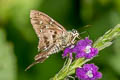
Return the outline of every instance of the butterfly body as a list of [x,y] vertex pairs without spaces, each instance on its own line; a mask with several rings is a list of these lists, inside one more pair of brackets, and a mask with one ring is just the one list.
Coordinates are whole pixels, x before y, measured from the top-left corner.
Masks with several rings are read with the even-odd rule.
[[78,38],[79,34],[76,30],[73,29],[72,31],[68,31],[61,25],[47,15],[41,12],[34,10],[33,9],[30,13],[31,23],[32,24],[35,31],[39,39],[38,50],[40,53],[37,55],[36,55],[34,59],[35,59],[35,62],[33,63],[29,66],[28,66],[26,70],[30,68],[32,66],[38,63],[42,62],[47,59],[50,55],[58,52],[68,46],[75,43],[75,40],[77,36]]
[[[72,32],[69,32],[65,35],[57,39],[55,44],[53,44],[53,46],[52,45],[51,48],[45,51],[43,51],[43,53],[41,53],[35,56],[35,60],[39,60],[41,58],[45,57],[48,58],[52,54],[56,53],[64,49],[64,48],[72,44],[74,44],[75,41],[74,39],[78,36],[75,36],[72,34]],[[45,54],[44,52],[46,52]],[[47,56],[47,57],[46,56]]]

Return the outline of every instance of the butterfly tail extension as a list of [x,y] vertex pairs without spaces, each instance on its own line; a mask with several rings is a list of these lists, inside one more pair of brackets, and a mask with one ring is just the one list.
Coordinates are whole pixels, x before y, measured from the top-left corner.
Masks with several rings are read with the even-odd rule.
[[36,62],[34,62],[28,66],[25,70],[26,71],[36,64],[38,63]]
[[36,64],[44,62],[47,58],[48,57],[41,57],[43,58],[39,58],[38,60],[34,60],[36,61],[34,62],[28,66],[25,70],[26,71]]

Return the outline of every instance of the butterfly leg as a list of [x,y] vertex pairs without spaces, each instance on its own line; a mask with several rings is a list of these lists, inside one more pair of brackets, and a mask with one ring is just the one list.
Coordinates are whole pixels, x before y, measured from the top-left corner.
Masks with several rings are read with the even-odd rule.
[[70,42],[73,44],[77,41],[74,39]]
[[80,41],[81,37],[80,36],[77,37]]

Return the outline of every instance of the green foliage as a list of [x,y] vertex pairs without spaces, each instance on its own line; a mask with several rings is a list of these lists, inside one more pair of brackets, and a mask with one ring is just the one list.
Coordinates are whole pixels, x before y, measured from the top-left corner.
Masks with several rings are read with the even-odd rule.
[[7,42],[6,40],[6,36],[4,31],[1,29],[0,30],[0,80],[16,80],[17,72],[16,74],[17,70],[16,66],[17,66],[16,62],[16,58],[14,54],[13,47],[13,45],[12,44]]
[[119,70],[120,66],[119,62],[120,60],[120,51],[119,50],[120,46],[119,42],[120,44],[120,38],[116,40],[114,46],[114,51],[113,55],[110,60],[109,62],[111,66],[116,72],[117,73],[120,75],[120,68]]

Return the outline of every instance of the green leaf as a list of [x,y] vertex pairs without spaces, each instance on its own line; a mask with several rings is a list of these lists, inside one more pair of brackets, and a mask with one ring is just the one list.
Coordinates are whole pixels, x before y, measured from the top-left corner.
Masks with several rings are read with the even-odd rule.
[[113,29],[108,30],[104,35],[99,38],[98,39],[94,44],[93,46],[96,48],[99,48],[97,49],[101,50],[111,45],[113,40],[119,36],[120,36],[120,24],[116,25]]
[[13,49],[13,45],[12,44],[7,42],[6,40],[6,36],[4,31],[1,29],[0,30],[0,80],[16,80],[16,71],[17,73],[16,64],[16,59],[14,55]]
[[113,46],[114,48],[114,52],[110,58],[111,58],[109,64],[110,62],[110,64],[115,71],[120,75],[120,63],[119,65],[120,59],[120,43],[119,45],[120,41],[120,37],[119,39],[115,40],[115,42]]

